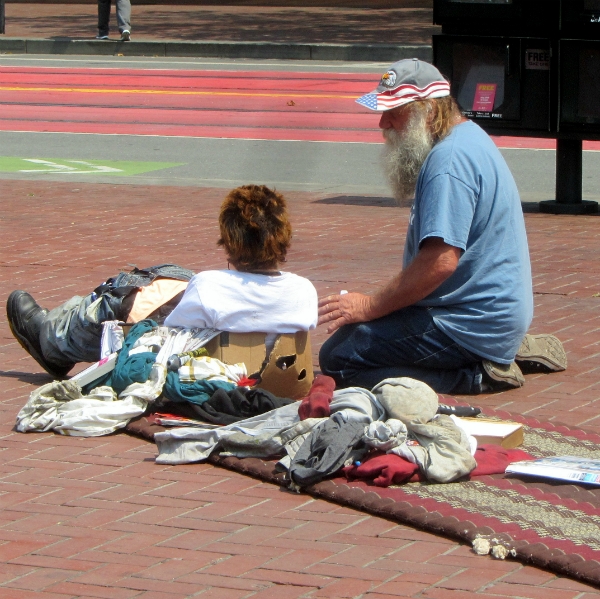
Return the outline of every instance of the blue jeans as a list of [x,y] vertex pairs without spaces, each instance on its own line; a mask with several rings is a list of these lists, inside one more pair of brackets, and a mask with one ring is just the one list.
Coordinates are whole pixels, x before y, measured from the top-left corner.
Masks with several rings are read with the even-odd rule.
[[370,322],[347,325],[338,330],[322,346],[319,357],[320,366],[323,373],[333,378],[339,388],[354,386],[370,389],[386,378],[408,377],[423,381],[439,393],[458,394],[477,394],[482,392],[482,359],[462,347],[437,328],[428,308],[411,306]]

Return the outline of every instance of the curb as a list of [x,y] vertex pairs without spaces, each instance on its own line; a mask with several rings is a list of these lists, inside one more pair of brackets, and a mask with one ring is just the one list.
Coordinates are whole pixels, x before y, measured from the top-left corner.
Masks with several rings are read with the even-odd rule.
[[293,44],[266,42],[228,42],[212,41],[184,42],[136,41],[130,42],[89,40],[0,38],[0,54],[31,54],[129,56],[182,57],[298,60],[359,61],[389,62],[407,58],[416,58],[431,62],[433,57],[431,45],[352,44]]

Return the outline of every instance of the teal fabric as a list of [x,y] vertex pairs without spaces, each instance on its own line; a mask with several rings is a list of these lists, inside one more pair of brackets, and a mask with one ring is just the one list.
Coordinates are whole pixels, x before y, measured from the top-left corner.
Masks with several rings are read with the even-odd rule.
[[[84,392],[88,393],[91,389],[100,385],[107,385],[112,387],[117,394],[121,393],[126,387],[133,383],[143,383],[147,381],[156,358],[156,354],[149,352],[129,355],[131,348],[141,336],[157,327],[156,323],[149,318],[134,325],[125,339],[123,346],[119,353],[114,370],[104,377],[86,386]],[[165,385],[163,389],[163,395],[174,402],[182,402],[186,401],[200,405],[208,400],[217,389],[223,389],[228,392],[236,388],[235,384],[223,381],[201,380],[190,383],[182,383],[177,372],[168,372]]]
[[126,387],[135,382],[139,383],[143,383],[147,381],[150,374],[151,368],[156,359],[156,354],[150,352],[146,352],[129,356],[129,352],[138,339],[158,326],[153,320],[146,319],[139,322],[133,326],[124,341],[123,346],[119,353],[115,367],[109,379],[106,384],[111,386],[117,394],[121,393]]
[[172,401],[177,402],[182,402],[187,401],[195,404],[200,405],[207,401],[217,389],[223,389],[228,392],[236,388],[235,384],[223,381],[213,380],[201,380],[190,383],[182,383],[177,372],[168,372],[165,385],[163,391],[163,395]]
[[130,384],[134,382],[144,383],[148,379],[152,365],[156,359],[156,354],[150,352],[146,352],[129,356],[129,352],[134,344],[140,337],[158,326],[153,320],[147,319],[141,321],[133,326],[124,341],[122,349],[119,352],[114,370],[104,376],[90,383],[83,388],[83,393],[86,394],[92,389],[98,386],[103,385],[111,386],[117,394],[121,392]]

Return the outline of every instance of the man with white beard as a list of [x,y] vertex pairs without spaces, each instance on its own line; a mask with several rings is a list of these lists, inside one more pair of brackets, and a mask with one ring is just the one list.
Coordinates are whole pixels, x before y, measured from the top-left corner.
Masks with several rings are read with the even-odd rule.
[[383,164],[398,204],[414,198],[406,238],[402,270],[375,294],[348,293],[320,299],[319,324],[328,324],[327,332],[335,334],[324,343],[319,356],[322,372],[334,378],[338,387],[358,386],[370,389],[384,379],[405,376],[421,380],[440,393],[474,394],[523,386],[524,378],[517,362],[527,371],[557,371],[566,369],[566,355],[560,341],[552,335],[526,335],[533,316],[532,280],[525,225],[517,187],[505,161],[489,136],[477,125],[463,117],[450,92],[449,84],[433,65],[414,59],[393,63],[373,92],[358,99],[357,103],[382,113],[379,125],[386,141]]

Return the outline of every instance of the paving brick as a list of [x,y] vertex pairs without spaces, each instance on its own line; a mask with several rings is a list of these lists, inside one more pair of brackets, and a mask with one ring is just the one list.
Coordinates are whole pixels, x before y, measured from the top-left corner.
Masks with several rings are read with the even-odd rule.
[[343,598],[346,597],[357,597],[369,591],[374,586],[372,582],[357,578],[345,578],[347,579],[337,580],[326,586],[315,591],[314,596],[319,597]]
[[387,582],[375,587],[373,593],[370,593],[366,596],[371,598],[373,594],[380,596],[394,596],[409,597],[418,596],[421,592],[430,587],[431,584],[412,581],[408,581],[399,577],[391,581]]
[[[221,588],[210,588],[201,592],[198,597],[202,599],[241,599],[249,595],[246,590],[241,590]],[[253,594],[252,597],[259,597],[259,594]],[[293,593],[289,599],[294,599]]]
[[11,589],[3,586],[2,591],[2,599],[78,599],[74,595],[62,594],[62,593],[30,591],[22,589]]
[[215,575],[237,577],[246,574],[250,577],[252,577],[251,571],[260,567],[267,567],[271,568],[271,558],[267,556],[245,555],[235,555],[226,557],[221,555],[220,561],[202,570],[203,573]]
[[289,585],[276,585],[257,592],[252,595],[252,599],[292,599],[308,597],[314,597],[315,595],[312,591],[316,590],[309,587]]
[[138,554],[128,553],[116,553],[107,551],[99,550],[88,550],[77,554],[78,559],[85,561],[121,565],[127,565],[127,567],[133,567],[134,572],[149,567],[155,564],[158,560],[151,557]]
[[98,586],[67,581],[55,584],[48,587],[47,591],[56,593],[80,597],[95,597],[99,599],[130,599],[139,596],[138,591],[112,587]]
[[10,587],[29,590],[36,590],[40,591],[57,582],[66,580],[73,577],[73,571],[67,570],[61,570],[55,567],[50,568],[41,568],[29,573],[14,580],[5,583],[4,587]]
[[503,573],[493,570],[469,568],[470,569],[458,573],[448,578],[442,582],[438,583],[438,586],[449,589],[465,590],[477,592],[486,589],[486,592],[489,592],[489,584],[503,577]]
[[[544,586],[547,588],[551,588],[571,590],[575,590],[581,592],[591,593],[595,592],[600,595],[600,588],[593,591],[591,586],[580,581],[566,578],[558,576],[554,576],[550,581],[546,582]],[[507,576],[501,580],[508,583]]]
[[522,597],[525,599],[574,599],[579,596],[580,590],[556,589],[552,589],[547,587],[525,586],[502,583],[491,584],[486,590],[486,593],[491,596],[497,595],[511,597]]
[[166,560],[147,569],[138,572],[135,576],[156,580],[166,581],[179,579],[179,578],[203,568],[224,558],[219,554],[211,554],[206,552],[196,551],[191,559],[189,555],[186,558],[176,557]]
[[37,543],[34,541],[10,541],[0,545],[0,560],[7,562],[14,559],[28,554],[45,545],[42,543]]
[[187,513],[182,516],[165,520],[162,524],[174,528],[179,528],[187,530],[199,530],[230,533],[241,530],[249,523],[238,523],[224,521],[218,522],[187,517],[189,513]]
[[539,585],[545,585],[557,579],[556,574],[532,567],[528,566],[524,566],[506,575],[502,579],[503,582],[511,584],[528,585],[536,586]]
[[309,586],[322,588],[331,582],[332,578],[327,576],[322,576],[300,573],[271,570],[263,568],[264,569],[256,569],[252,571],[252,576],[258,580],[263,580],[278,584],[282,584],[302,586]]
[[393,575],[387,570],[371,568],[359,567],[320,562],[303,570],[308,573],[339,578],[360,578],[368,581],[381,582],[390,578]]
[[[115,586],[117,582],[132,574],[145,569],[145,567],[125,564],[113,563],[101,564],[95,569],[80,575],[71,579],[71,581],[80,584],[89,584],[95,586]],[[132,589],[137,587],[128,587]]]
[[12,580],[28,574],[33,571],[34,568],[27,566],[23,565],[2,563],[0,566],[0,585]]
[[421,593],[421,597],[429,599],[481,599],[484,595],[463,590],[454,590],[438,588],[431,588],[425,590]]
[[323,522],[308,522],[280,535],[282,539],[287,539],[291,541],[298,539],[312,541],[323,540],[327,541],[334,540],[330,537],[343,530],[344,530],[349,526],[345,524]]
[[15,558],[9,563],[14,564],[18,564],[35,567],[49,569],[55,568],[65,570],[69,570],[77,572],[86,571],[93,569],[96,566],[92,563],[81,560],[53,557],[42,555],[29,554]]
[[189,597],[203,589],[195,585],[186,584],[175,581],[169,581],[167,582],[134,577],[127,577],[113,583],[118,587],[143,591],[150,593],[161,593],[175,595],[182,597]]
[[165,540],[165,536],[140,533],[138,534],[126,534],[113,541],[105,543],[101,546],[103,551],[107,551],[115,553],[125,553],[130,554],[154,545]]
[[194,531],[185,532],[180,534],[176,537],[160,543],[160,546],[187,549],[197,549],[211,542],[225,538],[229,538],[229,533],[216,532],[193,530]]
[[177,582],[182,583],[186,583],[189,587],[201,585],[208,587],[216,587],[230,589],[244,590],[248,592],[253,591],[259,591],[272,585],[267,581],[246,577],[241,578],[229,576],[218,576],[214,574],[206,574],[203,572],[197,572],[180,577]]
[[268,562],[268,569],[279,569],[289,571],[299,572],[318,563],[328,560],[333,560],[332,552],[327,550],[321,549],[314,547],[309,550],[305,550],[299,549],[292,545],[289,550],[279,557]]
[[[274,558],[282,555],[282,551],[279,545],[275,545],[271,546],[271,543],[266,543],[262,545],[246,545],[235,543],[231,543],[226,540],[209,543],[203,547],[208,551],[221,553],[229,555],[252,555],[260,557],[265,557]],[[291,549],[287,547],[286,541],[286,548],[283,553],[287,553]]]

